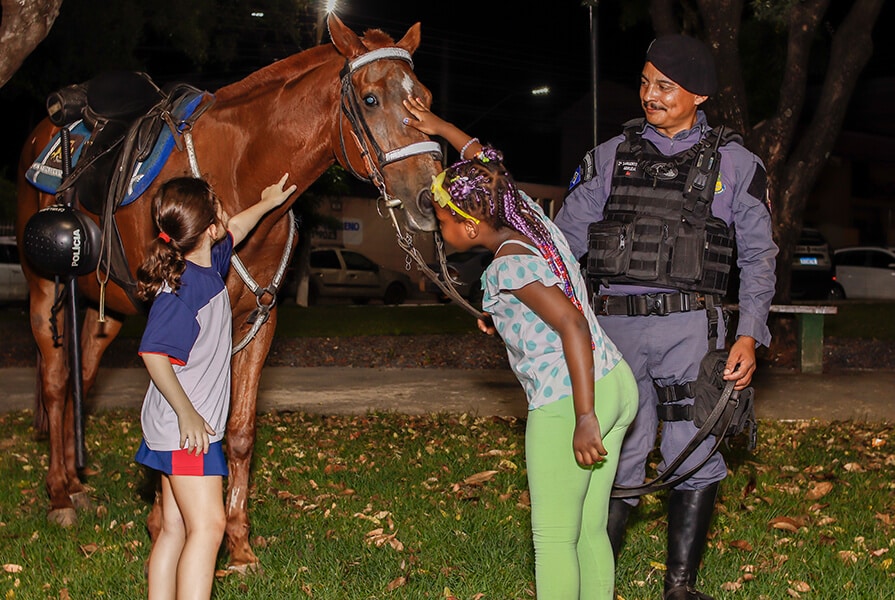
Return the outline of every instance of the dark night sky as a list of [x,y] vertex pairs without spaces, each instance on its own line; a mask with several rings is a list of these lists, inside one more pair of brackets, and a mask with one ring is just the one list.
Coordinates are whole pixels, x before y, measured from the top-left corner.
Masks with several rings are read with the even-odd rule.
[[[535,3],[471,0],[407,3],[390,0],[341,0],[337,12],[344,22],[358,32],[376,26],[398,39],[418,20],[422,25],[422,42],[414,57],[418,77],[434,93],[436,112],[506,152],[507,163],[518,179],[563,185],[571,174],[560,162],[560,118],[573,104],[582,100],[591,87],[590,17],[588,9],[578,0],[557,0]],[[647,23],[622,32],[619,28],[619,2],[602,1],[597,9],[599,26],[599,67],[601,98],[612,82],[626,86],[635,92],[646,47],[653,36]],[[888,17],[881,15],[874,37],[878,45],[886,44],[864,73],[893,75],[893,39],[882,28]],[[639,115],[635,94],[628,111],[623,103],[619,116],[610,118],[615,127],[601,125],[601,139],[618,131],[622,121]],[[549,97],[533,98],[528,91],[545,84],[552,88]],[[219,73],[220,80],[207,86],[209,90],[238,77],[237,73]],[[889,2],[883,13],[895,13],[895,3]],[[168,75],[149,71],[162,83]]]
[[[425,3],[399,8],[394,1],[345,1],[337,12],[342,20],[357,31],[376,26],[398,39],[417,20],[422,24],[422,43],[414,58],[418,76],[434,93],[434,110],[467,131],[502,149],[517,179],[562,185],[570,176],[561,169],[559,120],[563,112],[589,92],[591,84],[590,12],[577,1],[565,0],[536,4],[458,0],[448,3]],[[625,49],[606,50],[600,66],[600,79],[621,81],[636,89],[645,48],[652,36],[647,27],[619,35],[617,3],[603,2],[598,10],[599,40],[624,39]],[[552,91],[547,97],[532,97],[529,90],[546,85]],[[637,106],[633,104],[630,116],[636,116]]]

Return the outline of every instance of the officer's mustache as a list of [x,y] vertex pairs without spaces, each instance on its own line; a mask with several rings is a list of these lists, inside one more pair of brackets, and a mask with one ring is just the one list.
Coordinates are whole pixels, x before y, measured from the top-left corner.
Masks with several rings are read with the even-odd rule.
[[654,102],[643,102],[642,105],[645,109],[654,110],[665,110],[667,109],[663,106]]

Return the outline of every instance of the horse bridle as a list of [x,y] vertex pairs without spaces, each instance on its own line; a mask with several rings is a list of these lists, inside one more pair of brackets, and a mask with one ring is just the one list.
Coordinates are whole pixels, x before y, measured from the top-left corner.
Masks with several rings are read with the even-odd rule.
[[[387,194],[381,169],[390,164],[411,157],[423,154],[431,154],[439,161],[444,160],[440,144],[431,140],[417,142],[384,152],[363,116],[352,79],[353,74],[367,65],[380,60],[404,60],[413,70],[413,63],[410,53],[399,47],[387,47],[370,51],[346,62],[340,74],[341,82],[340,102],[341,112],[351,125],[351,134],[359,150],[369,175],[364,175],[353,166],[348,155],[345,140],[344,121],[340,118],[339,125],[340,146],[346,167],[356,178],[372,182],[385,198],[388,205],[393,201]],[[396,206],[400,205],[400,199],[396,199]],[[375,154],[376,160],[371,159]]]
[[[442,274],[441,278],[430,268],[419,251],[413,244],[413,235],[402,228],[395,211],[402,206],[402,199],[389,196],[381,169],[387,165],[416,155],[431,154],[439,161],[444,160],[441,145],[431,140],[413,143],[393,150],[383,151],[363,116],[351,77],[358,70],[371,63],[381,60],[404,60],[413,69],[411,54],[405,50],[397,47],[386,47],[370,51],[346,62],[340,74],[341,82],[340,110],[352,127],[350,133],[359,151],[369,175],[365,176],[352,165],[346,149],[344,125],[344,119],[339,119],[339,133],[340,147],[346,168],[358,179],[371,182],[379,190],[397,235],[397,243],[407,255],[406,269],[410,268],[411,261],[448,296],[477,318],[482,316],[481,311],[474,308],[456,291],[448,275],[443,241],[439,233],[435,233],[436,249]],[[376,160],[371,159],[375,154]]]

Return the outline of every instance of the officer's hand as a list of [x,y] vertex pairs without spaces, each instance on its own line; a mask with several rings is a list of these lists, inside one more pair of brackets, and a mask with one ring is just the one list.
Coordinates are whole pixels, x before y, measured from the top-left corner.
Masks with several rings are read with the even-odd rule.
[[734,388],[736,390],[742,390],[749,386],[756,368],[755,347],[755,339],[748,336],[742,336],[733,344],[727,359],[723,375],[724,381],[736,381]]

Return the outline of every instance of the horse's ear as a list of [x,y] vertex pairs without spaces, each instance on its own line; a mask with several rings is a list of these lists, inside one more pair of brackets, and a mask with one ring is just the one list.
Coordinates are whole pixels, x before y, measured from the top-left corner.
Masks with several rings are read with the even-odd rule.
[[405,35],[397,44],[397,46],[406,50],[411,54],[413,54],[420,44],[421,23],[417,22],[409,29]]
[[358,36],[349,28],[333,13],[329,13],[327,20],[328,28],[332,42],[341,54],[350,60],[368,51]]

